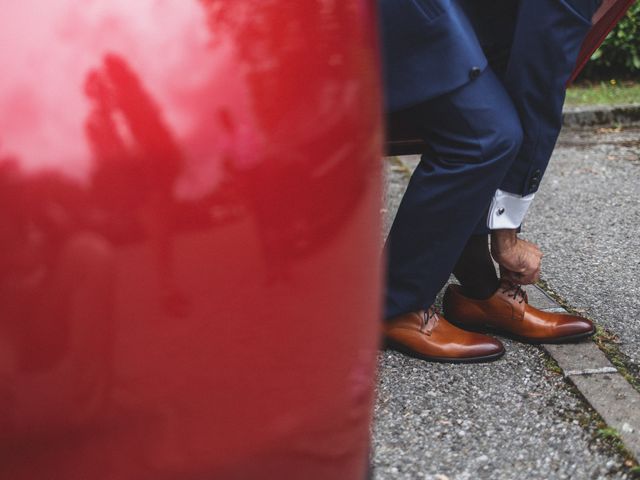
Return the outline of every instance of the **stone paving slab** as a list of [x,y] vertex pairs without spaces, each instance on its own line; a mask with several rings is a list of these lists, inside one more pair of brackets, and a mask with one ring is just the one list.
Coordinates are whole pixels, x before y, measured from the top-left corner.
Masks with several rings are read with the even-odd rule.
[[545,350],[556,360],[567,376],[572,372],[580,373],[589,370],[595,370],[612,369],[617,371],[601,350],[591,341],[573,344],[559,345],[544,345]]
[[594,408],[601,416],[609,426],[615,428],[627,448],[636,458],[640,458],[640,395],[619,373],[612,374],[572,375],[571,380]]

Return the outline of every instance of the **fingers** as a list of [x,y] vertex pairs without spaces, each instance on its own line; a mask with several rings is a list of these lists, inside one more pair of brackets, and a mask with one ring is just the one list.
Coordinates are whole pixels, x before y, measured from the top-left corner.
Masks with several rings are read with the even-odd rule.
[[520,273],[512,272],[506,276],[504,275],[501,277],[507,279],[514,283],[522,285],[527,285],[536,283],[540,277],[540,269],[533,272]]
[[540,262],[541,256],[533,255],[528,259],[526,268],[520,275],[520,284],[532,284],[537,282],[540,278],[541,260]]
[[540,276],[540,269],[538,269],[534,271],[526,274],[521,275],[518,282],[522,285],[525,285],[534,284],[539,280]]
[[521,282],[523,284],[531,284],[535,283],[539,280],[540,276],[541,266],[541,255],[532,255],[527,262],[527,267],[523,273],[522,271]]
[[504,269],[501,269],[501,278],[508,280],[513,283],[520,284],[522,283],[522,274],[520,273]]
[[543,254],[537,245],[524,240],[518,239],[514,247],[509,251],[496,258],[501,267],[501,273],[503,277],[508,279],[513,282],[526,285],[535,283],[540,279],[541,261]]
[[540,267],[538,267],[538,271],[537,269],[533,277],[533,281],[530,283],[538,283],[540,280]]

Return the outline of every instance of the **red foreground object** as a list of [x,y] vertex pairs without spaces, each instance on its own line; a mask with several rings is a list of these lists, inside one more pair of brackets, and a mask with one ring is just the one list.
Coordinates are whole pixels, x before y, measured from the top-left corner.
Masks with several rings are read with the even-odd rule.
[[153,0],[35,1],[5,2],[0,20],[0,422],[0,478],[13,480],[134,479],[362,479],[365,475],[380,313],[380,182],[381,128],[375,24],[371,1],[193,0],[170,2]]

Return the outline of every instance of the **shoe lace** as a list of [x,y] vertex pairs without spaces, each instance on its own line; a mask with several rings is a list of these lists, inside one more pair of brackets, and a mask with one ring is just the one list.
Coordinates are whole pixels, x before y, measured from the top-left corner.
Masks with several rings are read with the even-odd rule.
[[437,324],[439,320],[439,313],[437,309],[432,306],[423,312],[422,321],[422,332],[428,335],[430,335]]
[[510,283],[503,288],[503,293],[504,293],[516,300],[521,304],[527,299],[527,295],[521,285],[513,283]]

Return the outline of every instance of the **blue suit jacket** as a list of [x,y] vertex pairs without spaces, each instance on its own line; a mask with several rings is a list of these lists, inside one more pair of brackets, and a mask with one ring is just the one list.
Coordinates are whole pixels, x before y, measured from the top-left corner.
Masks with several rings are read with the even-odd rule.
[[[509,36],[491,26],[482,29],[483,18],[478,18],[477,12],[500,12],[499,2],[492,0],[379,0],[385,69],[385,89],[387,110],[393,111],[419,103],[461,87],[478,75],[488,65],[481,44],[509,42],[510,57],[504,71],[497,71],[519,114],[525,137],[521,151],[502,182],[500,189],[523,196],[536,192],[560,131],[565,85],[575,65],[580,47],[591,25],[591,18],[602,0],[509,0],[517,4],[517,13],[507,20],[512,23]],[[479,40],[465,13],[461,9],[461,5],[470,13],[482,38]]]
[[453,90],[469,82],[471,78],[479,74],[487,66],[487,61],[478,42],[473,29],[454,0],[379,0],[385,77],[386,106],[389,111],[401,109],[421,102]]

